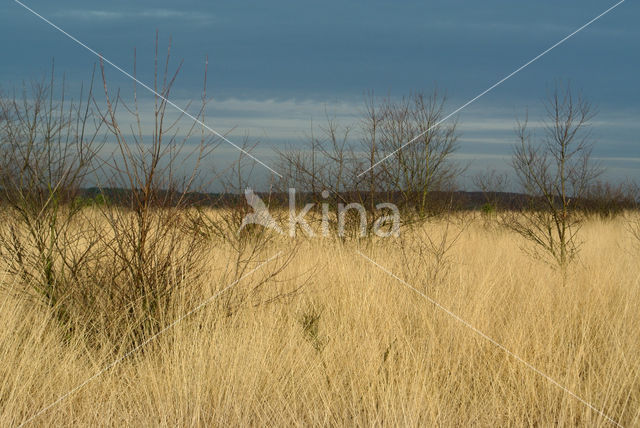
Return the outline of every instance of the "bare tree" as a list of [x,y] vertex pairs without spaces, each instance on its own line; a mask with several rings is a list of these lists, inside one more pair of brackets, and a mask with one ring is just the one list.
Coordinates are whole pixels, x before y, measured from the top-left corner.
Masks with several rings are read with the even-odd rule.
[[540,141],[535,142],[527,126],[527,120],[518,123],[516,131],[519,142],[514,149],[512,164],[523,191],[527,196],[527,201],[521,212],[509,216],[506,222],[507,226],[535,244],[533,253],[556,264],[562,271],[565,279],[567,266],[578,254],[580,244],[578,233],[583,220],[578,210],[578,201],[584,198],[590,185],[602,172],[601,168],[591,162],[592,143],[588,124],[594,115],[591,105],[580,96],[573,95],[570,86],[563,89],[556,88],[551,94],[545,105],[547,118],[543,136]]
[[281,191],[286,187],[295,187],[301,191],[309,192],[313,195],[318,195],[322,190],[327,190],[336,195],[354,190],[354,176],[356,169],[354,165],[355,155],[353,149],[349,144],[349,140],[352,130],[351,126],[342,126],[332,117],[326,114],[326,121],[324,126],[320,126],[317,134],[312,122],[308,148],[299,149],[291,147],[279,153],[281,169],[285,172],[285,179],[281,186]]
[[[338,204],[346,204],[353,202],[352,198],[359,202],[367,195],[362,193],[358,173],[363,169],[349,140],[352,132],[352,127],[348,125],[342,125],[334,118],[326,114],[326,121],[324,126],[319,127],[318,132],[312,125],[308,148],[299,149],[292,147],[280,152],[280,170],[284,172],[285,177],[280,184],[279,191],[285,191],[290,187],[294,187],[300,196],[310,200],[318,205],[325,203]],[[357,229],[356,224],[359,220],[355,221],[354,213],[350,211],[346,216],[349,232]],[[325,198],[322,192],[328,192],[331,197]],[[337,221],[332,221],[332,227],[337,228]],[[319,222],[319,218],[309,220]]]
[[[386,184],[390,189],[401,194],[406,204],[414,207],[419,217],[427,216],[430,203],[429,196],[434,191],[450,190],[456,178],[463,170],[451,160],[451,156],[457,148],[457,122],[438,123],[444,118],[446,98],[435,91],[429,96],[420,93],[395,101],[387,99],[382,102],[383,118],[380,124],[377,153],[382,157],[394,152],[393,157],[381,164]],[[413,140],[411,144],[405,144]]]
[[368,191],[368,207],[371,213],[375,211],[375,201],[378,194],[390,189],[383,183],[385,168],[376,168],[376,164],[380,158],[379,154],[381,149],[380,137],[381,128],[386,116],[386,112],[384,106],[379,106],[372,92],[365,97],[365,103],[364,114],[361,122],[362,134],[361,146],[368,157],[361,167],[369,169],[365,177],[365,182],[364,186]]
[[[377,209],[376,200],[394,201],[405,210],[404,222],[418,214],[419,218],[423,218],[436,208],[435,199],[430,196],[436,191],[451,191],[456,177],[464,170],[453,161],[451,156],[457,147],[457,134],[455,121],[445,125],[439,123],[443,118],[446,99],[435,90],[429,97],[417,94],[397,100],[374,98],[372,93],[366,97],[362,118],[356,126],[342,125],[327,115],[326,125],[318,135],[312,128],[309,146],[303,149],[291,148],[280,153],[281,161],[280,171],[286,171],[286,184],[311,193],[317,203],[329,202],[319,193],[325,189],[331,196],[331,202],[346,204],[356,202],[368,208],[365,214],[368,226],[372,227],[385,213]],[[361,213],[349,209],[344,218],[354,236],[360,236]],[[441,211],[450,207],[447,197],[439,199]],[[358,135],[359,143],[355,144],[350,138],[352,131]],[[393,157],[379,163],[387,155],[392,153]]]

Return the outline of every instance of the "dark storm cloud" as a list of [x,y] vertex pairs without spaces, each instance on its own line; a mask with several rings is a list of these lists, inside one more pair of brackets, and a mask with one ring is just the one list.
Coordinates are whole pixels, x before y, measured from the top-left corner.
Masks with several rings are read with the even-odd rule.
[[[220,100],[230,99],[263,104],[256,115],[233,113],[239,121],[260,122],[262,134],[269,134],[267,120],[288,120],[289,131],[295,118],[301,125],[300,136],[309,128],[301,127],[307,116],[293,115],[289,100],[317,103],[316,111],[309,107],[309,115],[322,115],[325,103],[358,103],[365,91],[374,90],[377,94],[397,96],[414,91],[430,91],[436,86],[449,95],[451,111],[615,3],[610,1],[426,1],[323,1],[238,1],[230,2],[120,1],[104,2],[63,0],[58,2],[26,1],[27,4],[127,70],[132,70],[133,48],[137,48],[139,78],[150,81],[155,32],[158,28],[163,48],[171,35],[175,62],[184,58],[184,68],[173,92],[177,98],[197,98],[201,88],[205,54],[209,56],[209,94]],[[587,95],[606,117],[622,117],[631,122],[638,121],[640,86],[637,82],[639,30],[636,21],[640,13],[638,2],[627,2],[508,81],[460,114],[461,123],[478,123],[489,114],[506,129],[486,130],[465,125],[463,151],[494,154],[511,139],[509,124],[527,108],[538,109],[549,87],[558,79],[568,80]],[[0,66],[0,81],[5,88],[25,78],[39,77],[48,70],[52,56],[56,58],[56,68],[74,80],[87,79],[96,58],[9,0],[0,4],[0,35],[4,59]],[[640,158],[637,133],[619,119],[615,124],[601,124],[596,131],[608,143],[597,149],[602,156]],[[122,85],[130,84],[110,69],[110,76]]]

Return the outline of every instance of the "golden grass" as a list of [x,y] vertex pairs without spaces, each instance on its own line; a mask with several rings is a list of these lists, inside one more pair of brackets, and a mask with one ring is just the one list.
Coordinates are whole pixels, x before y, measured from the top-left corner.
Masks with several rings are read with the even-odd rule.
[[[452,249],[450,270],[440,283],[427,283],[427,273],[408,268],[397,244],[391,240],[363,243],[317,239],[303,240],[291,265],[265,288],[292,289],[311,278],[296,296],[257,306],[247,304],[230,316],[224,316],[217,301],[204,308],[35,418],[29,418],[95,374],[117,357],[112,352],[91,350],[78,335],[66,341],[48,310],[17,295],[2,293],[0,300],[0,415],[1,425],[72,426],[349,425],[440,425],[444,426],[561,425],[610,426],[611,422],[477,334],[355,253],[357,249],[398,275],[624,426],[640,424],[640,269],[632,242],[621,219],[607,222],[591,220],[582,231],[586,243],[565,287],[553,269],[528,257],[518,248],[524,243],[511,233],[472,224]],[[202,299],[223,288],[229,279],[225,264],[231,259],[229,247],[212,244]],[[260,271],[235,286],[246,290],[266,272]],[[292,245],[285,237],[270,249],[273,254]],[[443,226],[424,225],[427,234]]]

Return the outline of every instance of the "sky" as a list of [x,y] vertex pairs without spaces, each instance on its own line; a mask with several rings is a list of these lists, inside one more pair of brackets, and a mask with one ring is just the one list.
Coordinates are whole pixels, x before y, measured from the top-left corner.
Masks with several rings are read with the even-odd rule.
[[[201,97],[205,60],[208,56],[207,95],[212,98],[206,124],[237,139],[247,134],[260,141],[254,154],[267,163],[275,162],[275,150],[286,145],[303,145],[312,123],[321,123],[327,112],[346,125],[357,122],[365,94],[372,92],[380,96],[398,97],[415,92],[429,93],[436,88],[448,96],[446,111],[453,111],[616,3],[598,0],[560,1],[487,0],[482,2],[453,0],[441,1],[241,1],[56,1],[26,0],[22,2],[128,72],[132,72],[135,47],[137,59],[137,75],[142,82],[151,83],[156,29],[163,51],[171,38],[173,67],[184,61],[170,98],[182,106]],[[514,136],[515,119],[528,112],[533,121],[541,119],[543,100],[556,82],[569,82],[597,107],[598,114],[593,121],[594,155],[607,169],[607,180],[640,179],[640,86],[638,79],[640,28],[640,3],[628,0],[458,113],[460,147],[455,157],[469,165],[468,176],[487,168],[508,171]],[[89,79],[96,57],[13,1],[5,0],[0,4],[0,41],[4,58],[0,65],[0,88],[6,90],[47,74],[54,58],[56,74],[64,74],[71,87]],[[110,85],[131,88],[130,80],[111,67],[107,69]],[[232,156],[235,148],[220,147],[221,158]]]

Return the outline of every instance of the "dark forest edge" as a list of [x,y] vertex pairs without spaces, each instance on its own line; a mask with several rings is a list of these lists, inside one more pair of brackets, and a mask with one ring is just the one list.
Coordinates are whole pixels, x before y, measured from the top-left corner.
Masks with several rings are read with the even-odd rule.
[[[539,208],[542,203],[542,196],[538,204],[531,205],[530,196],[522,193],[499,191],[458,191],[433,191],[429,193],[429,202],[434,211],[439,207],[446,205],[453,211],[470,211],[493,212],[500,210],[518,210]],[[611,185],[607,183],[598,183],[589,192],[588,196],[575,201],[576,210],[587,215],[598,215],[604,218],[614,216],[624,212],[640,209],[640,194],[636,185]],[[170,207],[171,202],[181,196],[187,201],[186,206],[216,208],[242,208],[247,204],[243,193],[213,192],[190,192],[184,195],[179,192],[159,191],[157,201],[163,201]],[[134,192],[128,189],[88,187],[78,190],[68,203],[84,207],[109,205],[126,208],[134,197]],[[330,203],[353,200],[362,200],[368,207],[370,194],[362,195],[358,192],[342,192],[323,198],[320,191],[315,193],[301,191],[296,193],[296,206],[323,201]],[[418,207],[411,200],[417,200],[420,195],[416,194],[406,202],[406,195],[400,192],[377,192],[374,196],[373,203],[390,202],[406,209],[414,210]],[[289,194],[285,191],[266,192],[254,191],[271,208],[285,208],[289,206]]]

